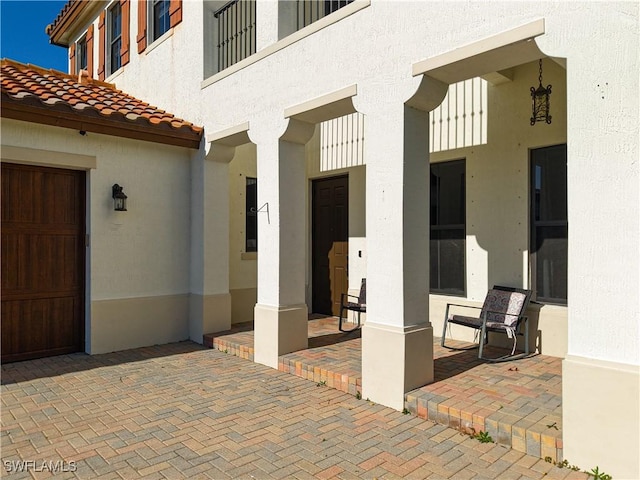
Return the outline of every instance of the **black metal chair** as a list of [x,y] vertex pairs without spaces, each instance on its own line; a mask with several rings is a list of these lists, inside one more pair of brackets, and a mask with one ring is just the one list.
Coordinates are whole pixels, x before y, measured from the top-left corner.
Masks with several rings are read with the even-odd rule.
[[[528,319],[525,315],[531,296],[531,290],[495,285],[488,293],[481,308],[457,304],[447,303],[444,324],[441,342],[441,346],[454,350],[466,350],[474,348],[479,348],[478,358],[492,362],[498,362],[522,358],[529,355],[529,328]],[[471,328],[480,332],[479,345],[463,348],[450,347],[445,345],[447,325],[455,324]],[[510,355],[506,355],[496,358],[483,358],[483,347],[488,341],[488,332],[495,332],[504,334],[513,339],[513,347]],[[450,306],[481,309],[479,317],[449,314]],[[515,355],[517,336],[524,334],[520,331],[524,325],[525,342],[523,354]]]
[[[366,313],[366,280],[364,277],[361,282],[360,292],[358,296],[350,295],[345,293],[341,294],[341,301],[339,321],[339,330],[343,332],[352,332],[361,327],[361,313]],[[345,310],[347,311],[352,311],[357,313],[357,325],[351,329],[343,329],[343,315]],[[351,299],[357,299],[357,302],[352,302],[348,300]]]

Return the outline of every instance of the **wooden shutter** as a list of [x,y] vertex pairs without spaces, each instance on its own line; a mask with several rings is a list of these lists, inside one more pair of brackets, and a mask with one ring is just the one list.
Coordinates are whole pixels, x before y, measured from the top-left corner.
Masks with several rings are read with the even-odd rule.
[[93,47],[94,27],[92,23],[88,28],[86,36],[87,64],[87,68],[88,74],[90,78],[94,78],[93,61],[94,48]]
[[121,57],[121,66],[126,65],[129,61],[130,28],[130,0],[120,0],[121,12],[121,19],[122,23],[121,28],[122,35],[121,40],[121,49],[120,53]]
[[182,21],[182,0],[170,0],[170,6],[169,10],[170,20],[170,27],[172,28],[178,24]]
[[105,36],[105,18],[106,12],[104,11],[100,14],[98,26],[99,46],[99,53],[98,72],[97,70],[99,80],[104,80],[105,76]]
[[76,44],[74,43],[70,45],[69,52],[70,65],[69,69],[70,69],[69,73],[73,75],[74,74],[76,73]]
[[147,18],[147,4],[146,0],[138,0],[138,33],[136,38],[138,47],[138,53],[142,53],[145,49],[147,44],[146,40]]

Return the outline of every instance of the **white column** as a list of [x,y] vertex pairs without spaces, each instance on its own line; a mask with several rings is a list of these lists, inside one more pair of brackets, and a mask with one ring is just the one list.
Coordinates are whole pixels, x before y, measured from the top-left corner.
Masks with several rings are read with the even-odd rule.
[[362,384],[364,397],[402,411],[405,393],[433,381],[433,330],[429,320],[429,195],[428,110],[439,104],[446,92],[447,86],[438,82],[423,82],[408,102],[410,87],[415,92],[416,83],[402,82],[395,88],[372,86],[373,91],[361,90],[369,97],[357,98],[356,107],[366,115],[366,145],[367,295],[367,320],[362,332]]
[[293,351],[308,348],[308,313],[305,301],[305,194],[307,186],[305,167],[304,146],[313,133],[314,125],[292,120],[288,122],[285,134],[278,138],[284,124],[282,120],[265,122],[270,126],[260,130],[251,128],[250,135],[257,147],[258,193],[258,206],[262,209],[258,214],[258,301],[254,311],[254,331],[255,361],[277,369],[279,356]]
[[229,291],[229,191],[228,178],[229,162],[233,157],[234,150],[232,147],[212,145],[206,157],[203,152],[192,160],[192,215],[190,322],[190,339],[202,344],[204,334],[227,330],[231,327],[231,297]]

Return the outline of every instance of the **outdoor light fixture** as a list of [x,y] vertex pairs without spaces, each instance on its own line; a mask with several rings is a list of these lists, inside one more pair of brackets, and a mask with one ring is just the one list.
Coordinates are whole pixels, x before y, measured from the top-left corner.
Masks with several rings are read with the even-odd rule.
[[118,185],[119,184],[114,184],[112,188],[112,197],[114,201],[114,211],[127,211],[126,205],[127,195],[125,195],[123,191],[123,187]]
[[532,100],[532,116],[529,123],[533,126],[537,121],[544,121],[548,124],[550,124],[552,119],[550,112],[550,104],[549,97],[551,93],[552,86],[548,85],[545,89],[542,84],[542,59],[539,60],[539,84],[538,88],[532,87],[530,89]]

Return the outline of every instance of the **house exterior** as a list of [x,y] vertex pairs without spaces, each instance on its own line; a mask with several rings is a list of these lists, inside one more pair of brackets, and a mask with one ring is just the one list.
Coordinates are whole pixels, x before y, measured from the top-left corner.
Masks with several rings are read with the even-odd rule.
[[[203,333],[227,330],[232,323],[255,320],[255,361],[277,368],[278,355],[307,347],[307,313],[333,313],[336,292],[357,292],[362,277],[368,280],[367,318],[362,333],[363,397],[402,410],[404,392],[433,381],[432,337],[441,335],[446,302],[478,306],[491,285],[502,284],[533,289],[535,302],[529,312],[537,333],[531,341],[540,352],[563,358],[563,455],[574,464],[597,465],[620,478],[640,478],[640,237],[638,143],[638,5],[633,2],[395,2],[380,0],[338,1],[117,1],[69,2],[47,30],[52,42],[68,48],[70,73],[87,70],[89,75],[204,127],[204,143],[187,154],[162,149],[164,155],[183,158],[170,166],[128,167],[126,182],[111,175],[100,184],[91,169],[87,184],[92,194],[112,181],[127,185],[131,208],[110,222],[92,207],[86,221],[103,226],[102,235],[89,246],[86,327],[100,334],[87,336],[86,351],[94,353],[155,342],[138,314],[155,305],[153,328],[170,325],[175,314],[189,319],[179,334],[201,343]],[[551,122],[532,122],[531,88],[551,86]],[[75,154],[83,147],[49,139],[44,132],[29,140],[35,148]],[[176,215],[167,226],[133,202],[163,205]],[[3,117],[3,151],[25,141],[18,130],[6,130]],[[162,267],[143,255],[151,241],[141,242],[140,235],[152,236]],[[94,254],[98,241],[112,246],[118,255]],[[168,172],[180,162],[180,175]],[[462,330],[450,334],[465,340]]]

